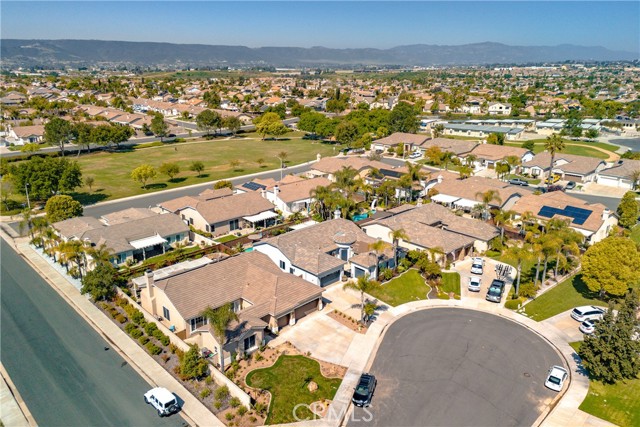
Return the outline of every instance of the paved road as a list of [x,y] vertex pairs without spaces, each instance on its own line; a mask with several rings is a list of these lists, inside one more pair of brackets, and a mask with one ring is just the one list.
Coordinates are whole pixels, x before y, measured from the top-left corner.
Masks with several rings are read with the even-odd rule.
[[567,192],[569,195],[585,201],[589,203],[600,203],[602,204],[612,211],[615,212],[622,198],[616,197],[606,197],[602,196],[590,195],[578,192]]
[[78,315],[67,304],[6,242],[2,239],[1,278],[2,285],[1,302],[1,359],[3,364],[38,424],[42,426],[184,426],[184,421],[178,414],[168,418],[159,418],[154,410],[143,402],[143,393],[151,387],[112,349],[103,350],[111,345],[105,341]]
[[390,326],[379,349],[371,370],[378,380],[378,386],[369,410],[373,415],[373,420],[366,422],[368,415],[363,409],[357,407],[348,425],[371,426],[531,426],[556,393],[544,388],[547,369],[554,364],[561,364],[561,360],[552,347],[534,333],[506,319],[472,310],[437,308],[417,312],[403,317]]

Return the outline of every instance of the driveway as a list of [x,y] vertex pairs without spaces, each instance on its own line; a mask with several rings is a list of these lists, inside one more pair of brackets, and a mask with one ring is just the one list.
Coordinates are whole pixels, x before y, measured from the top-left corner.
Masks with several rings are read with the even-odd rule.
[[584,340],[584,334],[579,330],[580,322],[573,319],[570,315],[571,309],[564,312],[540,322],[540,323],[552,326],[561,331],[566,337],[566,342],[572,342]]
[[402,317],[389,327],[382,341],[370,371],[377,377],[378,384],[371,406],[365,410],[357,407],[350,416],[348,425],[375,426],[510,426],[532,425],[558,394],[543,386],[549,366],[564,364],[559,355],[543,338],[516,323],[498,316],[476,311],[446,308],[434,308],[413,313]]
[[[461,261],[457,261],[452,265],[451,269],[459,273],[461,278],[461,298],[467,298],[485,301],[489,304],[495,304],[485,300],[488,289],[493,279],[497,278],[496,268],[500,264],[498,261],[485,257],[481,257],[485,262],[482,276],[471,274],[470,271],[472,262],[472,258],[467,258]],[[516,275],[515,268],[512,268],[510,276],[506,278],[500,278],[506,282],[506,287],[501,304],[505,302]],[[472,292],[468,291],[469,278],[474,277],[481,277],[481,288],[480,292]]]

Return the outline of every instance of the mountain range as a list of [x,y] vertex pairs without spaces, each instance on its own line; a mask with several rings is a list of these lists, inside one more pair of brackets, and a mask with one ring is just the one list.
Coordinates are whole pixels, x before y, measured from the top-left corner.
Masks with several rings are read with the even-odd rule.
[[54,65],[91,66],[98,64],[148,66],[248,66],[265,65],[279,67],[358,66],[374,65],[431,66],[540,63],[570,61],[603,61],[636,60],[640,57],[638,52],[615,51],[599,46],[581,46],[564,44],[555,46],[514,46],[490,42],[459,45],[434,45],[418,44],[394,47],[389,49],[361,48],[341,49],[318,47],[305,48],[295,47],[268,47],[252,48],[240,46],[87,40],[36,40],[2,39],[0,53],[4,66],[50,66]]

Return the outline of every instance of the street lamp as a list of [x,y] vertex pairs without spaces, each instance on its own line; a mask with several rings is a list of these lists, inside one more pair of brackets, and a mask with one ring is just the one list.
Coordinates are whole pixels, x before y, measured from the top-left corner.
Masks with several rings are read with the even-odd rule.
[[276,156],[280,161],[281,162],[280,177],[280,181],[282,181],[283,177],[283,158],[282,158],[278,156]]
[[28,188],[30,185],[29,183],[25,183],[25,191],[27,199],[28,207],[30,210],[31,208],[30,201],[29,197]]

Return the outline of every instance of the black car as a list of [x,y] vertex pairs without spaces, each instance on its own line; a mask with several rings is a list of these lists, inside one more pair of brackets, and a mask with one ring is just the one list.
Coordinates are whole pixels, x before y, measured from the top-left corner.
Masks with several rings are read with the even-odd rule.
[[352,399],[354,405],[362,407],[370,405],[377,382],[375,376],[367,373],[363,373],[360,378],[360,380],[354,392]]
[[495,279],[492,281],[486,296],[486,300],[499,303],[501,302],[501,299],[505,289],[505,282],[501,280]]
[[508,181],[508,183],[512,185],[527,186],[529,185],[528,181],[519,178],[515,178]]

